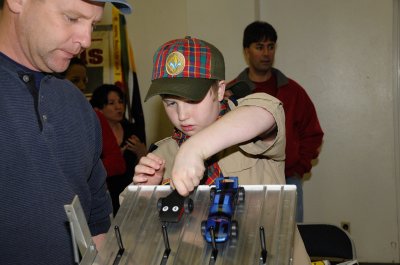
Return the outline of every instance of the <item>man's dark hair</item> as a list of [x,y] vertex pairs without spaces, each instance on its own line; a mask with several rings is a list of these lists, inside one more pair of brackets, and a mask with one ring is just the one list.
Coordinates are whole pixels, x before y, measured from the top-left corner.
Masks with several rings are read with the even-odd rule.
[[106,104],[107,106],[108,102],[108,96],[110,92],[116,92],[120,98],[120,99],[124,101],[125,99],[124,94],[120,88],[118,86],[110,84],[103,84],[95,89],[93,92],[90,102],[93,108],[103,109]]
[[0,10],[4,9],[3,8],[4,2],[4,0],[0,0]]
[[247,26],[244,31],[243,40],[243,48],[248,48],[252,43],[257,42],[269,40],[275,42],[277,41],[277,34],[273,26],[266,22],[260,21],[255,21]]

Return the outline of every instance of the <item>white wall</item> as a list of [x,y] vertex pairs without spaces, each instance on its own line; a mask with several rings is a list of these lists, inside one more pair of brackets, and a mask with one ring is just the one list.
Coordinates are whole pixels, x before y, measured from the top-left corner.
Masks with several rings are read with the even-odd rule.
[[325,132],[324,143],[318,164],[313,170],[311,179],[305,182],[305,220],[312,222],[328,222],[338,224],[343,220],[351,223],[351,233],[356,243],[361,260],[390,262],[394,260],[398,261],[398,235],[396,199],[394,148],[392,69],[392,51],[393,5],[392,1],[355,0],[349,1],[320,1],[316,0],[286,1],[269,0],[266,5],[268,9],[262,18],[269,21],[276,26],[279,36],[276,66],[300,82],[307,90],[315,103],[322,126]]
[[[330,1],[312,0],[262,0],[258,1],[222,0],[181,0],[159,1],[155,0],[137,1],[130,0],[135,9],[133,14],[127,17],[129,33],[133,46],[141,91],[143,99],[150,84],[152,56],[157,47],[168,40],[189,35],[202,38],[216,45],[223,53],[226,59],[227,80],[231,79],[245,66],[242,55],[241,40],[244,27],[258,17],[273,24],[278,32],[278,47],[275,66],[304,86],[315,104],[325,136],[321,154],[309,178],[305,183],[305,221],[333,223],[339,225],[341,221],[351,222],[351,235],[355,241],[360,262],[399,262],[398,230],[396,201],[397,181],[395,154],[396,148],[394,120],[393,73],[393,0],[334,0]],[[144,104],[148,141],[152,142],[171,133],[171,128],[158,99],[152,99]],[[258,5],[262,10],[256,11]]]
[[[180,38],[187,33],[187,14],[185,1],[179,0],[159,1],[161,0],[147,0],[145,1],[130,1],[134,7],[134,11],[132,15],[126,17],[128,25],[130,39],[133,47],[142,100],[143,100],[150,85],[152,66],[152,57],[157,48],[170,39]],[[172,133],[172,128],[162,108],[159,98],[156,97],[143,104],[145,116],[147,141],[151,143],[164,137]]]

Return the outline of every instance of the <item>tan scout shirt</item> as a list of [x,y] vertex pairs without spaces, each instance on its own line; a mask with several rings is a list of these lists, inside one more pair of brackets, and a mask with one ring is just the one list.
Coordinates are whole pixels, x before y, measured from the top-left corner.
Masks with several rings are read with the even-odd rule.
[[[285,148],[285,124],[283,108],[281,102],[277,99],[264,93],[255,93],[239,100],[237,107],[230,100],[229,105],[232,110],[241,106],[258,106],[264,108],[272,114],[276,122],[277,128],[277,134],[272,144],[267,144],[261,140],[257,140],[237,145],[222,151],[217,154],[218,162],[224,176],[238,176],[241,185],[260,184],[285,184],[284,170]],[[171,172],[175,156],[179,148],[175,140],[169,137],[155,143],[159,147],[153,152],[166,160],[166,168],[164,178],[171,178]],[[225,132],[229,134],[229,129]]]
[[[224,176],[238,176],[241,185],[262,184],[262,185],[275,184],[285,184],[284,166],[285,152],[285,124],[283,108],[281,102],[277,99],[264,93],[255,93],[238,100],[238,106],[234,106],[233,102],[229,102],[230,108],[233,109],[242,106],[259,106],[269,111],[274,117],[277,127],[277,133],[273,142],[269,146],[264,142],[259,140],[253,141],[232,147],[217,154],[220,159],[218,162]],[[169,137],[155,143],[159,147],[152,153],[154,153],[166,160],[166,166],[164,178],[171,178],[171,172],[175,156],[179,147],[175,140]],[[311,263],[298,230],[296,228],[294,242],[293,265],[307,265]],[[230,133],[228,128],[226,133]]]

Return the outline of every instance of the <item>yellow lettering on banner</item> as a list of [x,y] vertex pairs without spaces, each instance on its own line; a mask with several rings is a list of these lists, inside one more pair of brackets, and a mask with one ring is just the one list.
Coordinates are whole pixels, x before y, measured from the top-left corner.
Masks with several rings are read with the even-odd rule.
[[121,83],[123,82],[122,77],[121,53],[121,46],[120,25],[120,14],[118,9],[114,7],[112,9],[112,16],[113,38],[113,57],[112,55],[113,61],[114,83],[118,82]]

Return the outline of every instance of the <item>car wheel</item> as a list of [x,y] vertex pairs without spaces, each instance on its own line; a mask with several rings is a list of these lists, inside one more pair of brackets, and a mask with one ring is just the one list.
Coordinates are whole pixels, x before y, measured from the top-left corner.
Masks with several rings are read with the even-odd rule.
[[212,187],[210,190],[210,201],[213,201],[216,193],[216,188]]
[[202,221],[201,224],[201,233],[203,237],[205,237],[206,231],[206,221]]
[[157,207],[158,211],[160,211],[162,207],[162,200],[164,199],[161,198],[159,199],[158,199],[157,203]]
[[238,201],[239,203],[243,203],[245,200],[245,189],[243,187],[239,187],[238,192]]
[[194,207],[193,200],[190,198],[185,198],[184,203],[184,207],[185,213],[189,214],[190,213],[193,211]]
[[235,220],[231,222],[231,237],[233,238],[237,238],[238,234],[238,222]]

